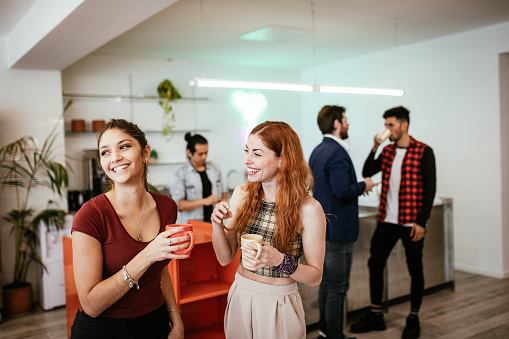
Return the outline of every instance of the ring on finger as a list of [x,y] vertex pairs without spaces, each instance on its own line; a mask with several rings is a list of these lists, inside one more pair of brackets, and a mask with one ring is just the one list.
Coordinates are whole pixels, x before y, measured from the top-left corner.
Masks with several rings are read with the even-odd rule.
[[172,240],[171,238],[168,238],[168,243],[171,247],[173,245]]

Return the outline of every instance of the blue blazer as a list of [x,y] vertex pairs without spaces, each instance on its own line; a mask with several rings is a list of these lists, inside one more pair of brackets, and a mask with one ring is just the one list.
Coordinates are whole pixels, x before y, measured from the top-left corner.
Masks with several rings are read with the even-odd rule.
[[328,137],[324,137],[323,141],[313,151],[310,157],[309,164],[313,173],[314,178],[313,197],[320,202],[327,218],[327,225],[326,240],[330,241],[353,242],[357,240],[359,231],[358,204],[358,196],[364,192],[365,188],[365,182],[357,182],[356,176],[353,164],[350,157],[344,148],[336,141]]

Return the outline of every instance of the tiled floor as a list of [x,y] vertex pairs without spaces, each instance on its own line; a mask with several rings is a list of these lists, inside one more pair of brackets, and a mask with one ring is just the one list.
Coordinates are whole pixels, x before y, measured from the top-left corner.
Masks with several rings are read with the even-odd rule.
[[[509,279],[501,280],[456,272],[455,283],[455,291],[444,289],[424,297],[424,302],[420,314],[422,331],[421,338],[460,339],[478,339],[509,338]],[[0,339],[66,339],[66,329],[65,308],[59,308],[51,311],[43,311],[38,309],[29,315],[15,318],[5,319],[0,324]],[[389,312],[384,315],[387,326],[387,331],[360,334],[354,335],[359,339],[387,339],[400,338],[405,322],[409,307],[408,301],[389,307]],[[316,329],[307,334],[307,339],[314,339],[319,335]],[[349,325],[357,320],[359,314],[352,314],[349,319]]]

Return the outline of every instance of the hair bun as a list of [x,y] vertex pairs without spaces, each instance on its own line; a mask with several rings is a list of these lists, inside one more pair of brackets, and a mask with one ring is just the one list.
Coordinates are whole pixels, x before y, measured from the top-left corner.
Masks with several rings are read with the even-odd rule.
[[187,132],[184,137],[187,142],[190,142],[192,139],[191,133],[189,132]]

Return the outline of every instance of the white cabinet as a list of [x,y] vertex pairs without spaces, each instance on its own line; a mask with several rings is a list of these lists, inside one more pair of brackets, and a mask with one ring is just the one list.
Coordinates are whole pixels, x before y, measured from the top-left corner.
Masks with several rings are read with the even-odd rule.
[[64,277],[62,236],[66,235],[70,236],[73,216],[68,214],[65,218],[64,228],[60,230],[47,232],[45,225],[40,225],[39,229],[41,262],[45,265],[47,270],[43,272],[41,282],[39,286],[40,298],[40,305],[45,310],[49,310],[56,307],[65,305],[65,292]]

